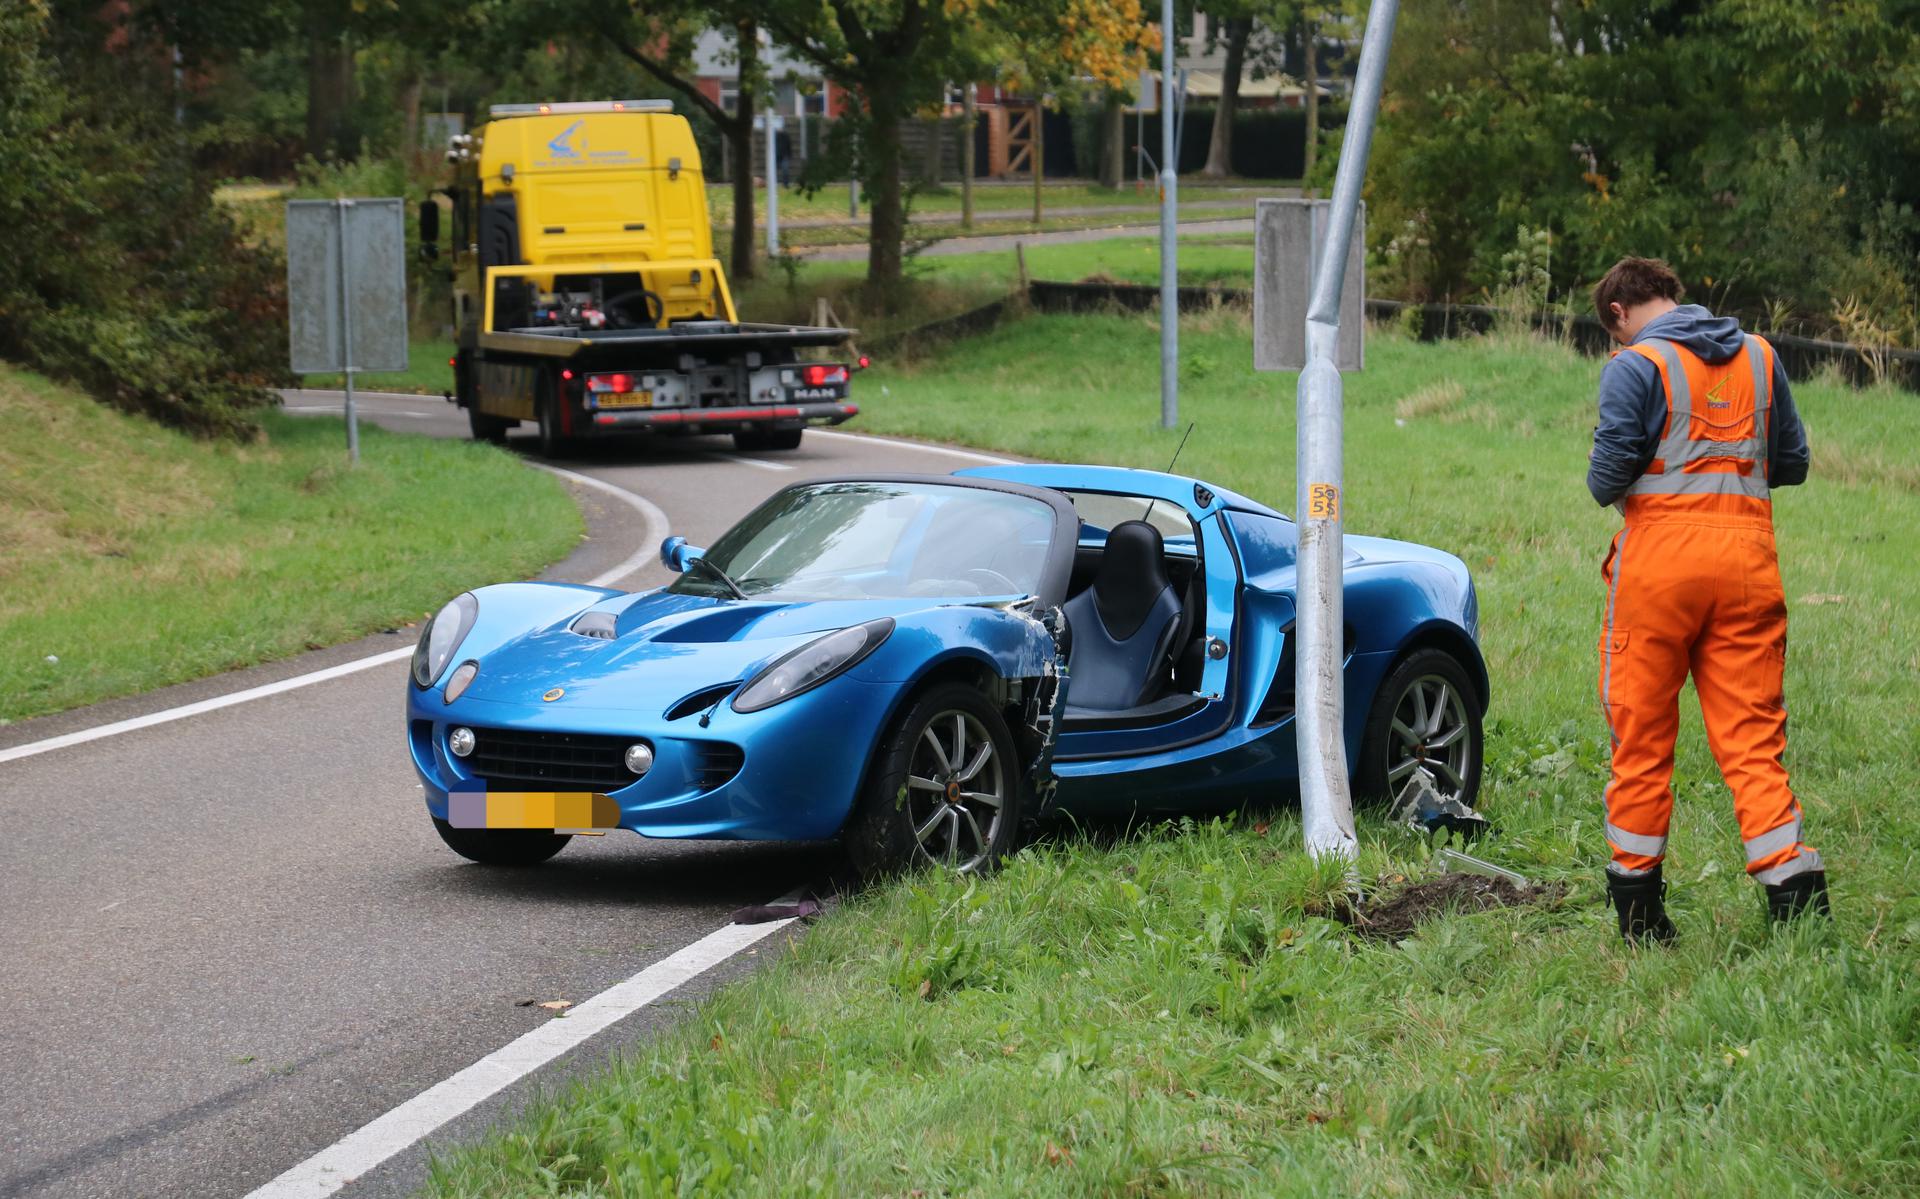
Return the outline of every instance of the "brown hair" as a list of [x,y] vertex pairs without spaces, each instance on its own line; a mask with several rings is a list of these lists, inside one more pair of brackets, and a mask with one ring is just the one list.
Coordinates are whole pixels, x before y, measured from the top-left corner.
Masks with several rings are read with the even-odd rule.
[[1609,306],[1617,302],[1624,309],[1658,298],[1677,300],[1683,290],[1679,278],[1664,260],[1629,256],[1618,261],[1595,286],[1593,293],[1594,306],[1603,325],[1611,329],[1616,323]]

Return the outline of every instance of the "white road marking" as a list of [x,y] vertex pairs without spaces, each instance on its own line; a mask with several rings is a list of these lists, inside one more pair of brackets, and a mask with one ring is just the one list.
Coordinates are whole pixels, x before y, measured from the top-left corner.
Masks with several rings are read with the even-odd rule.
[[[344,405],[283,405],[284,410],[292,412],[320,412],[344,414]],[[414,419],[435,419],[437,414],[428,412],[414,412],[385,410],[378,413],[379,415]]]
[[773,471],[790,471],[795,468],[791,465],[725,452],[715,452],[715,457]]
[[994,465],[1020,465],[1017,460],[932,444],[833,430],[813,429],[808,431],[808,436],[847,439],[896,448],[944,455]]
[[790,918],[756,925],[727,925],[543,1024],[381,1116],[251,1192],[247,1199],[324,1199],[465,1112],[613,1024],[792,923]]
[[[414,648],[409,646],[342,663],[334,666],[193,703],[0,750],[0,764],[218,710],[338,678],[410,657]],[[647,525],[640,549],[609,570],[586,582],[587,586],[606,587],[642,568],[655,553],[668,528],[667,517],[656,505],[634,493],[598,479],[538,463],[528,463],[580,485],[604,492],[634,509]]]

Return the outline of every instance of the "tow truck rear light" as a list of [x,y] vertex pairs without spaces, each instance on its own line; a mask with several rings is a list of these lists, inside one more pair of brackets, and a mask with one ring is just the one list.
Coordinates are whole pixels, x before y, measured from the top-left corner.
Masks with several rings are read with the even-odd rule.
[[871,365],[871,358],[866,355],[861,355],[857,360],[857,369],[863,370],[868,369]]
[[843,365],[816,364],[804,366],[802,370],[802,377],[807,387],[819,387],[831,384],[845,384],[848,380],[848,368]]
[[620,372],[616,373],[589,375],[587,379],[588,390],[595,394],[625,394],[639,389],[640,377],[628,373]]

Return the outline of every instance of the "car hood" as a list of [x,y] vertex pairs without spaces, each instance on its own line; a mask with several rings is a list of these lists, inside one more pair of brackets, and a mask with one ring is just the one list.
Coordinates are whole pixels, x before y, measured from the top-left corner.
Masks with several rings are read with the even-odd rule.
[[[610,707],[669,706],[694,693],[742,680],[770,661],[824,633],[884,617],[898,618],[933,607],[926,599],[794,602],[735,601],[659,592],[614,595],[548,624],[504,641],[480,658],[480,670],[462,700],[525,704],[561,687],[567,706]],[[585,636],[573,630],[590,614],[604,614],[612,620],[611,638]]]

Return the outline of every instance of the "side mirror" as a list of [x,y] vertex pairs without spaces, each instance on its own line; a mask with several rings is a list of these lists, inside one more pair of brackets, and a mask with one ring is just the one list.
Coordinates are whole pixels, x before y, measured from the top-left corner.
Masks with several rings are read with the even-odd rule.
[[421,202],[419,210],[419,232],[423,256],[430,258],[437,256],[437,243],[439,239],[440,208],[436,199],[429,197]]
[[684,537],[670,536],[663,541],[660,548],[660,557],[664,566],[677,573],[684,573],[695,559],[700,558],[705,552],[703,548],[690,545]]

